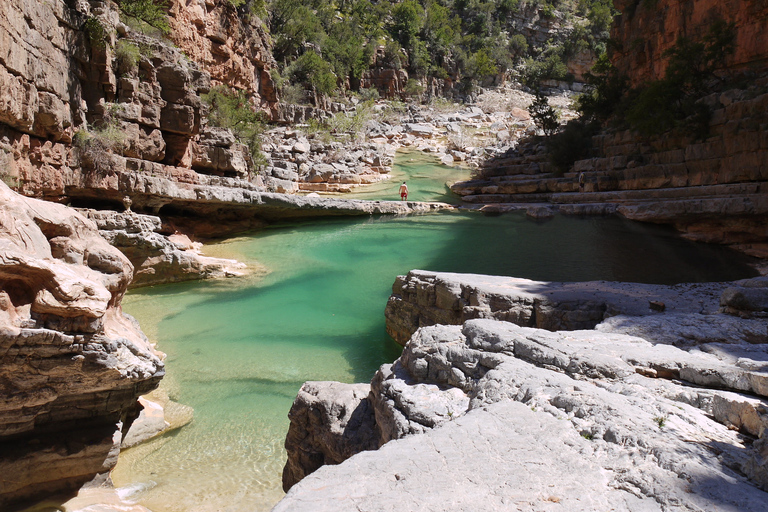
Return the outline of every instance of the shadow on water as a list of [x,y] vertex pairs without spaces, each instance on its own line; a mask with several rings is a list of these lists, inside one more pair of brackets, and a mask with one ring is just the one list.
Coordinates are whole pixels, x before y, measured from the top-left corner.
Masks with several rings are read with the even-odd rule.
[[467,214],[465,221],[455,223],[447,234],[450,238],[446,251],[426,264],[425,270],[499,275],[546,281],[574,282],[600,280],[660,284],[672,284],[688,282],[729,281],[758,275],[751,265],[755,259],[724,247],[684,240],[671,228],[639,223],[616,217],[569,217],[559,216],[543,221],[528,218],[521,212],[478,218],[476,214]]

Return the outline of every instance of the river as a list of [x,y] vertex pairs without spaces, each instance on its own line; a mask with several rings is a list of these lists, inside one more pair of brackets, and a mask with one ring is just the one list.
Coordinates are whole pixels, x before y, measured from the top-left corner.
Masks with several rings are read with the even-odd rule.
[[[538,222],[518,213],[493,216],[470,212],[448,212],[413,216],[322,220],[286,223],[207,247],[209,252],[263,265],[269,273],[225,281],[176,284],[132,291],[123,302],[125,310],[135,316],[160,349],[168,354],[164,387],[173,399],[196,409],[193,422],[180,430],[123,452],[112,477],[123,493],[156,512],[268,511],[282,496],[281,471],[286,456],[282,445],[288,425],[287,412],[301,384],[307,380],[368,381],[380,364],[396,359],[400,348],[385,335],[383,310],[395,276],[416,269],[493,274],[556,281],[614,280],[665,284],[735,279],[753,275],[743,256],[723,248],[684,241],[666,228],[635,223],[617,218],[556,217]],[[372,198],[394,198],[401,180],[407,179],[413,200],[452,200],[444,181],[466,176],[419,156],[399,155],[392,180],[365,194]]]

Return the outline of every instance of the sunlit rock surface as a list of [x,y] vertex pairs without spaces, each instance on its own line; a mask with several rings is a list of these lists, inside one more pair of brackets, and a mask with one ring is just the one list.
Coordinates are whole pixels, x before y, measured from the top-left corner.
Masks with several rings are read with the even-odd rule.
[[[305,459],[325,448],[328,431],[347,437],[347,445],[360,438],[360,452],[340,464],[322,467],[295,484],[274,510],[547,510],[565,506],[568,510],[763,510],[768,497],[768,321],[760,312],[737,316],[718,311],[728,288],[757,290],[753,304],[768,293],[763,277],[736,283],[678,285],[676,288],[601,282],[557,285],[489,276],[411,272],[404,284],[431,280],[411,309],[389,309],[388,317],[436,318],[436,309],[466,300],[481,313],[474,320],[452,314],[457,325],[415,326],[417,329],[394,364],[383,365],[372,380],[369,395],[356,404],[337,382],[331,395],[315,382],[313,395],[329,402],[312,404],[314,410],[372,411],[357,419],[355,426],[371,420],[376,424],[365,433],[378,435],[379,449],[371,451],[370,441],[339,414],[336,421],[312,424],[310,434],[295,431],[307,427],[293,421],[287,443],[290,465],[300,451]],[[590,328],[577,325],[570,331],[562,319],[557,331],[528,327],[495,318],[515,309],[518,319],[546,304],[549,318],[579,317],[586,310]],[[296,445],[289,440],[313,437],[319,446]],[[664,312],[649,309],[649,300],[665,301]],[[306,401],[296,400],[290,417],[298,416]],[[552,298],[543,302],[538,294],[551,291]],[[602,310],[602,319],[591,319],[592,312]]]
[[96,225],[67,207],[17,195],[0,182],[0,398],[0,507],[59,491],[71,490],[114,467],[121,439],[121,433],[139,413],[138,396],[156,387],[165,372],[161,361],[133,319],[122,313],[120,303],[134,272],[129,260],[99,236]]

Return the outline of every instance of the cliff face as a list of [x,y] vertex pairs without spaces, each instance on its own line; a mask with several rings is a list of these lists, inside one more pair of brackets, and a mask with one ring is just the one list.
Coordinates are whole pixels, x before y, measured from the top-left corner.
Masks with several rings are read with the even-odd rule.
[[127,258],[101,238],[94,224],[67,207],[22,197],[0,182],[0,397],[0,508],[43,495],[72,490],[115,466],[122,432],[139,413],[138,396],[156,387],[164,373],[163,364],[133,320],[122,313],[120,303],[134,272]]
[[247,92],[257,106],[271,114],[272,119],[278,119],[277,93],[269,72],[275,65],[268,43],[269,38],[264,25],[258,17],[249,13],[247,5],[235,10],[227,0],[173,0],[170,5],[171,39],[193,61],[199,64],[204,71],[209,73],[214,84],[224,84]]
[[171,4],[169,22],[180,49],[124,26],[113,3],[94,0],[90,2],[27,2],[12,0],[2,4],[0,22],[0,158],[3,178],[25,195],[83,206],[107,207],[122,210],[124,197],[132,200],[135,209],[155,212],[181,194],[178,189],[192,186],[258,190],[258,184],[247,179],[253,167],[248,149],[226,130],[207,127],[207,107],[201,98],[216,83],[234,84],[249,93],[252,105],[276,113],[276,96],[269,77],[270,59],[265,35],[258,19],[241,17],[227,1]]
[[617,42],[617,50],[612,57],[615,66],[631,80],[632,86],[648,81],[663,78],[667,63],[664,53],[675,46],[680,37],[699,40],[706,35],[709,28],[714,21],[721,20],[734,24],[736,51],[726,59],[720,71],[731,73],[739,71],[764,71],[768,66],[764,36],[768,28],[768,5],[760,0],[659,0],[655,1],[635,0],[615,0],[615,6],[622,14],[617,17],[612,28],[611,38]]

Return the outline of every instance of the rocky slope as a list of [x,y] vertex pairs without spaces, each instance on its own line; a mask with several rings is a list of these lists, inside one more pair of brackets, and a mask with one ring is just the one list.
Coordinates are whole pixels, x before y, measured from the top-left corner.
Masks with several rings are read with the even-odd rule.
[[121,300],[132,278],[133,268],[129,260],[99,235],[95,224],[67,207],[20,196],[0,182],[0,396],[0,507],[4,510],[20,502],[57,492],[70,491],[114,467],[122,434],[139,413],[138,396],[155,388],[164,374],[164,365],[134,321],[121,312]]
[[[762,278],[735,283],[661,287],[586,282],[581,289],[565,285],[454,274],[413,273],[403,280],[413,283],[433,281],[412,304],[426,317],[460,302],[478,318],[455,325],[436,325],[418,328],[395,364],[382,366],[369,386],[306,382],[291,410],[291,427],[286,445],[289,455],[283,479],[289,494],[273,510],[386,510],[418,508],[422,510],[463,510],[481,507],[496,510],[665,510],[764,509],[768,487],[766,455],[768,348],[768,283]],[[602,300],[604,320],[595,329],[552,332],[494,319],[504,315],[512,317],[535,306],[561,311],[553,317],[573,317],[576,303],[593,306]],[[648,311],[648,297],[667,300],[665,312]],[[716,310],[720,300],[732,311],[751,318],[727,315]],[[359,453],[337,465],[317,467],[347,458],[357,443]],[[697,326],[680,324],[680,318],[690,318]]]

